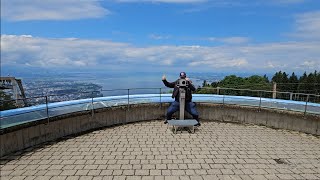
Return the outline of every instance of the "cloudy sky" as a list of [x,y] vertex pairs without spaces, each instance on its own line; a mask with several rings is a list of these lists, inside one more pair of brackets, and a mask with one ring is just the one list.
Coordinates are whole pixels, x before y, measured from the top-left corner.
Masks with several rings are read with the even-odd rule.
[[299,72],[320,70],[320,0],[168,0],[1,0],[1,68],[7,67],[21,69],[36,68],[50,69],[97,70],[95,69],[126,71],[169,71],[220,72],[268,72],[272,73],[276,71]]

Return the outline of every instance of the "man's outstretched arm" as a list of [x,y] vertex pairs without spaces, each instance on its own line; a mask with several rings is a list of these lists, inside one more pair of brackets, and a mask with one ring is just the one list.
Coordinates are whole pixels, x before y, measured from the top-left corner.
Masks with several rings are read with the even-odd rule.
[[169,82],[166,80],[166,76],[164,75],[163,74],[162,80],[165,86],[170,88],[174,88],[175,84],[174,82]]

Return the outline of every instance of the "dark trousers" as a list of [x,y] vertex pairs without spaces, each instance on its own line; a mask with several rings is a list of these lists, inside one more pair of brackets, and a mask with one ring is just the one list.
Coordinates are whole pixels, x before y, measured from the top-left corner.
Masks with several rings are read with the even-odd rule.
[[[185,109],[188,113],[192,115],[192,117],[198,121],[199,121],[199,116],[197,111],[196,106],[194,102],[186,102],[185,105]],[[178,111],[180,107],[180,103],[176,101],[172,102],[167,111],[167,120],[171,120],[173,114]]]

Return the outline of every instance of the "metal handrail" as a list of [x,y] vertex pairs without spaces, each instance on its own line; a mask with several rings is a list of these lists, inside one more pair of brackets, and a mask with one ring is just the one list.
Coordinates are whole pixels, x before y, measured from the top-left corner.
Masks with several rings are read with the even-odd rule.
[[[258,96],[259,96],[260,96],[260,102],[262,97],[262,92],[275,93],[273,92],[280,93],[290,94],[299,95],[303,95],[308,96],[307,100],[311,99],[309,97],[311,96],[316,97],[320,97],[320,95],[311,94],[299,93],[286,92],[272,91],[262,90],[242,89],[229,88],[219,87],[215,88],[209,87],[204,87],[200,89],[220,90],[218,91],[225,90],[245,91],[256,92],[260,92]],[[93,101],[93,94],[97,92],[119,91],[121,90],[126,91],[128,92],[122,95],[130,95],[130,91],[135,90],[161,90],[157,92],[159,92],[159,97],[161,102],[161,94],[163,94],[163,89],[171,89],[169,88],[132,88],[130,89],[104,89],[100,91],[82,92],[77,94],[89,93],[87,94],[91,93],[92,95],[91,97]],[[35,99],[40,98],[44,98],[46,102],[45,101],[46,107],[49,102],[50,97],[55,96],[62,96],[67,95],[69,94],[65,94],[61,95],[54,95],[40,96],[30,97],[22,99],[23,98],[18,99],[8,100],[0,100],[0,102],[6,102],[18,100]],[[129,96],[128,97],[128,105],[130,100]],[[72,106],[70,105],[63,105],[66,106]],[[76,94],[74,93],[69,93],[72,94]],[[257,96],[253,96],[253,97],[257,97]],[[58,107],[62,107],[64,106],[60,106]]]
[[[169,88],[131,88],[127,89],[103,89],[100,91],[87,91],[75,93],[67,93],[56,95],[58,94],[50,94],[46,95],[29,97],[25,98],[20,98],[8,100],[0,100],[0,102],[4,102],[17,101],[32,99],[43,98],[58,96],[62,96],[74,94],[91,94],[95,92],[99,92],[118,91],[122,91],[141,90],[145,90],[150,89],[148,90],[171,89]],[[274,93],[281,94],[285,94],[302,95],[309,96],[320,97],[320,95],[314,94],[299,93],[289,92],[273,91],[265,90],[261,90],[243,89],[231,88],[219,87],[215,88],[209,87],[202,87],[200,89],[222,90],[229,90],[242,91],[261,92]],[[127,94],[122,94],[125,95]]]
[[279,93],[285,93],[290,94],[290,93],[294,94],[305,95],[310,95],[318,97],[320,97],[320,95],[314,94],[298,93],[291,92],[287,91],[285,92],[279,91],[265,90],[261,90],[245,89],[230,88],[220,87],[215,88],[211,87],[202,87],[199,89],[208,89],[217,90],[215,89],[224,90],[229,90],[244,91],[260,92]]

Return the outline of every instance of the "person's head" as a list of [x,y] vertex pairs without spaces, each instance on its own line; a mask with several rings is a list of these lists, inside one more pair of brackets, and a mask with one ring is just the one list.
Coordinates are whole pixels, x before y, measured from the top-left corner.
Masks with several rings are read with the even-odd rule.
[[186,77],[186,73],[184,72],[180,72],[180,75],[179,75],[181,79],[185,79]]

